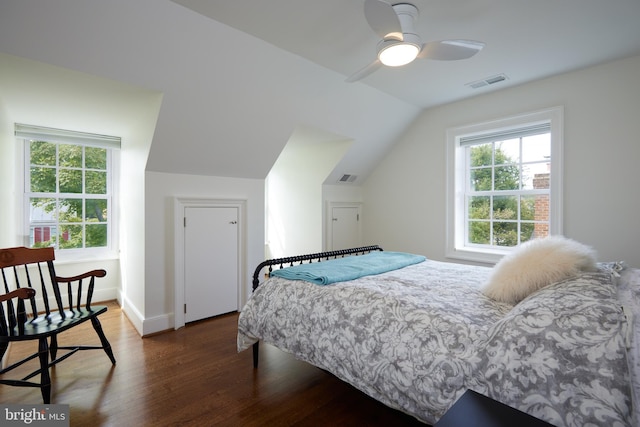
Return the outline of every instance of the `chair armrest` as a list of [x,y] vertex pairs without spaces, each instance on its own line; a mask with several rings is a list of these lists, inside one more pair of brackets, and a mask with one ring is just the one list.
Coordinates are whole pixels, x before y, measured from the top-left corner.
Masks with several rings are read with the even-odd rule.
[[28,299],[36,295],[35,289],[29,288],[21,288],[16,290],[15,290],[6,294],[0,295],[0,303],[16,297],[20,299]]
[[102,269],[96,269],[76,276],[70,277],[66,277],[56,276],[56,281],[66,283],[87,278],[92,277],[102,277],[106,276],[106,271]]
[[[97,277],[102,277],[106,276],[106,271],[103,269],[95,269],[82,274],[70,277],[55,276],[55,283],[60,286],[55,288],[57,293],[57,288],[62,286],[62,284],[67,284],[69,307],[73,310],[73,304],[79,309],[81,305],[81,300],[84,299],[84,305],[87,310],[90,310],[93,295],[95,279]],[[58,292],[56,299],[58,306],[62,307],[63,303]],[[89,279],[87,286],[84,288],[83,279]],[[75,285],[77,298],[73,298],[73,289]],[[85,296],[81,297],[83,294],[83,289],[87,289],[86,290]]]

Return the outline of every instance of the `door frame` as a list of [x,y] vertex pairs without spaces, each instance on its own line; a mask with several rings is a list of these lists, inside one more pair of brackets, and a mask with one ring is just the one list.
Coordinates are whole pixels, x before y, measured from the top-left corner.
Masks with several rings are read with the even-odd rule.
[[346,207],[357,208],[360,220],[358,222],[358,233],[359,239],[362,243],[362,210],[363,202],[347,202],[327,201],[326,205],[325,222],[325,245],[324,250],[326,251],[331,250],[333,243],[333,208],[338,207]]
[[186,208],[206,207],[210,208],[223,207],[233,207],[238,209],[238,270],[237,274],[238,280],[238,308],[246,298],[246,279],[244,275],[246,259],[245,255],[246,247],[245,241],[246,237],[246,207],[247,201],[243,199],[218,199],[183,197],[174,197],[174,204],[174,317],[174,330],[185,326],[184,306],[185,302],[185,251],[184,242],[185,238],[184,221]]

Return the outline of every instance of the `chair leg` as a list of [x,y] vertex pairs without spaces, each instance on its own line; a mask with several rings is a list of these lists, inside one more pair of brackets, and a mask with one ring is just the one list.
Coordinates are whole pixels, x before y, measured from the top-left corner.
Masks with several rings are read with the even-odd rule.
[[0,370],[5,368],[6,363],[7,365],[7,360],[5,360],[5,358],[9,345],[9,343],[0,343]]
[[92,317],[91,320],[94,329],[98,335],[100,339],[102,347],[111,361],[114,366],[116,361],[114,356],[109,342],[106,337],[104,333],[101,325],[97,317]]
[[55,334],[51,336],[51,341],[49,347],[49,352],[51,357],[51,361],[54,361],[56,358],[58,347],[57,339],[57,335]]
[[49,373],[49,359],[48,361],[49,352],[47,339],[48,338],[44,337],[39,339],[39,350],[38,350],[40,365],[40,370],[41,382],[40,386],[44,404],[50,404],[51,398],[51,383]]

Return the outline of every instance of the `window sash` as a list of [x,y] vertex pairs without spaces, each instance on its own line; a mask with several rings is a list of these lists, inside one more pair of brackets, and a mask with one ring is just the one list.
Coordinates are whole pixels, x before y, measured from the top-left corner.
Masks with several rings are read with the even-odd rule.
[[[534,223],[534,221],[523,220],[520,218],[521,196],[540,195],[550,195],[550,189],[524,189],[521,173],[518,178],[518,189],[500,190],[495,189],[487,190],[475,190],[471,188],[471,172],[475,169],[489,168],[492,172],[492,187],[495,183],[493,173],[496,167],[500,167],[505,165],[495,163],[496,159],[492,155],[492,160],[489,165],[478,167],[471,166],[471,147],[476,145],[491,144],[492,154],[496,151],[495,142],[514,139],[520,139],[518,161],[510,165],[517,167],[520,172],[522,164],[522,138],[533,135],[550,134],[550,123],[542,123],[537,125],[524,126],[504,131],[490,132],[469,137],[461,137],[458,150],[465,150],[465,162],[464,166],[465,186],[464,228],[464,247],[471,247],[492,249],[514,247],[510,245],[496,245],[495,240],[495,230],[494,225],[498,223],[514,223],[517,229],[515,246],[520,245],[522,236],[521,228],[523,224]],[[513,219],[495,218],[493,204],[495,197],[514,197],[518,199],[517,206],[517,217]],[[474,197],[489,197],[490,202],[489,219],[481,219],[471,218],[470,204],[469,200]],[[486,222],[490,227],[490,238],[488,243],[477,243],[471,241],[470,229],[471,223]],[[541,223],[549,224],[550,219],[548,210],[547,217]],[[549,162],[553,161],[552,157]]]

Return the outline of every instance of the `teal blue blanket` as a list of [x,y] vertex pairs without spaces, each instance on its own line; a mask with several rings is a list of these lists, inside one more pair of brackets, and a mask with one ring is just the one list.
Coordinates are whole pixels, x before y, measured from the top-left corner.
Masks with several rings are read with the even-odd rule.
[[426,259],[424,256],[398,252],[376,251],[364,255],[352,256],[307,264],[297,265],[273,271],[271,275],[293,280],[303,280],[322,285],[351,280],[368,275],[374,275],[398,269],[422,262]]

